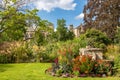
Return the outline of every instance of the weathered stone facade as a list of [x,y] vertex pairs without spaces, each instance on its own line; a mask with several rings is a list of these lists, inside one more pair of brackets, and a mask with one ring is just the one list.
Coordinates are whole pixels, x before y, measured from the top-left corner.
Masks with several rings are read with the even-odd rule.
[[83,24],[80,25],[75,28],[73,27],[75,26],[71,25],[69,26],[69,30],[73,32],[75,35],[75,37],[79,37],[81,34],[85,32],[84,27],[81,25]]
[[[33,38],[33,34],[34,35],[36,30],[38,29],[33,27],[28,27],[26,33],[24,37],[24,40],[28,40]],[[51,22],[51,24],[49,24],[48,28],[49,26],[49,28],[54,30],[54,26]],[[41,31],[45,36],[49,33],[48,32],[42,31]]]

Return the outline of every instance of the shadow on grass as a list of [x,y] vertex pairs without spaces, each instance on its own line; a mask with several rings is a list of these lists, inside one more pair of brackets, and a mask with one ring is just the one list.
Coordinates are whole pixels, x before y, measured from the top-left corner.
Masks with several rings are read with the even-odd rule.
[[12,65],[8,64],[0,64],[0,72],[3,72],[12,67],[14,67]]

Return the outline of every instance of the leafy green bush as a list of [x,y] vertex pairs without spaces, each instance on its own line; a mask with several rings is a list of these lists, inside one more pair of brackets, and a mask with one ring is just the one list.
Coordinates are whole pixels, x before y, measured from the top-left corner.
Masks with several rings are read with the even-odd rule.
[[29,45],[27,43],[19,42],[12,42],[14,43],[9,43],[9,47],[8,44],[6,44],[3,46],[7,45],[6,48],[1,50],[0,57],[1,57],[0,60],[1,63],[8,63],[21,62],[31,62],[31,60],[33,57],[33,53],[31,48],[27,46]]
[[116,45],[108,45],[106,49],[107,49],[107,52],[105,54],[106,59],[113,60],[117,57],[118,57],[118,56],[120,53],[120,46]]
[[115,57],[114,62],[114,68],[118,71],[114,72],[116,73],[116,76],[120,76],[120,54],[117,54],[119,55]]
[[120,76],[119,73],[120,75],[120,46],[118,45],[112,45],[114,44],[107,46],[107,52],[105,54],[105,58],[111,60],[115,61],[114,62],[114,72],[116,76]]
[[106,45],[110,44],[110,40],[109,39],[105,34],[106,33],[102,33],[101,31],[94,29],[89,29],[91,30],[87,30],[85,34],[85,40],[87,40],[87,45],[89,45],[93,47],[101,48],[105,48],[106,46]]
[[0,54],[0,63],[7,63],[8,62],[6,54]]
[[113,66],[113,61],[99,60],[98,59],[95,63],[93,70],[96,74],[105,74],[109,76],[113,75],[113,69],[112,71],[114,64]]
[[117,30],[114,41],[115,43],[116,44],[120,46],[120,27],[118,27]]
[[15,61],[10,60],[13,62],[29,62],[33,57],[32,51],[30,47],[29,48],[27,43],[18,43],[17,46],[13,46],[11,49],[11,55],[12,53],[11,57],[15,59],[12,59]]

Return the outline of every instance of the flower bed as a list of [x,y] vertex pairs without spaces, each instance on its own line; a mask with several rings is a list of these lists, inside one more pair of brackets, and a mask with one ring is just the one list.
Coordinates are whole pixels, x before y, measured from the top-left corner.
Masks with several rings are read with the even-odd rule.
[[110,76],[114,73],[112,73],[112,69],[113,65],[112,65],[111,61],[101,60],[94,60],[93,61],[92,56],[88,55],[81,55],[75,56],[75,55],[72,51],[70,47],[68,48],[63,48],[63,49],[58,51],[58,58],[55,59],[54,63],[53,63],[51,68],[47,69],[45,72],[50,74],[51,75],[55,76],[68,77],[73,77],[75,76],[80,77],[84,77],[88,76],[97,77],[95,76],[100,77]]

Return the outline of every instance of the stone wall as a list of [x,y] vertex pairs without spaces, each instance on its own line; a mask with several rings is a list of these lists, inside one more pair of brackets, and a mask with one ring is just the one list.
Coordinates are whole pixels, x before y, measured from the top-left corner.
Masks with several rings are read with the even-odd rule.
[[91,55],[93,60],[102,59],[103,59],[103,50],[99,48],[81,48],[79,52],[80,55]]

